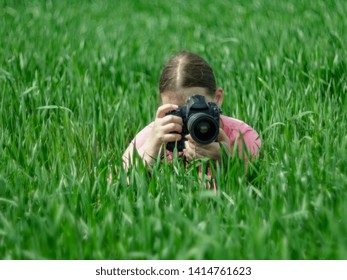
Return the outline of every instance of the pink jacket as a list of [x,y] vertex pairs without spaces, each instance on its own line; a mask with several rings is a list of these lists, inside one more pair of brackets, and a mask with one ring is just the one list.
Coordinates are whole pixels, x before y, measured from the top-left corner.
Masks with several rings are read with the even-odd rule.
[[[239,156],[243,155],[242,154],[243,141],[249,153],[253,156],[258,156],[258,150],[261,144],[258,133],[251,127],[245,123],[237,119],[236,119],[222,115],[220,119],[222,123],[221,127],[229,138],[230,140],[230,148],[233,148],[237,140]],[[153,122],[152,122],[140,131],[135,137],[132,141],[132,144],[136,146],[136,149],[139,149],[145,142],[150,134],[153,127]]]

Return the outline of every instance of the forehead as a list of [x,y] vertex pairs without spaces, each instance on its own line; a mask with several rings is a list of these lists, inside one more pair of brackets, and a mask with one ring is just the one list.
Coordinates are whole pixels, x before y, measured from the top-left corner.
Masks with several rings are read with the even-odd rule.
[[161,100],[163,104],[175,104],[181,106],[182,106],[186,105],[187,99],[191,96],[196,95],[200,95],[205,96],[206,100],[208,101],[212,101],[212,98],[208,92],[208,90],[204,88],[200,87],[192,87],[188,88],[181,88],[174,91],[168,91],[161,93]]

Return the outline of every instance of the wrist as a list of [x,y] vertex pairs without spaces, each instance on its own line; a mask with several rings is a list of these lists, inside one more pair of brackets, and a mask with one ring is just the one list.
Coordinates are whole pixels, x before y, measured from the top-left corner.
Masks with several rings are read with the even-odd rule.
[[139,148],[138,152],[140,156],[144,163],[148,165],[152,165],[157,159],[159,155],[159,148],[156,148],[156,146],[150,146],[148,147],[145,143],[145,145],[140,148]]

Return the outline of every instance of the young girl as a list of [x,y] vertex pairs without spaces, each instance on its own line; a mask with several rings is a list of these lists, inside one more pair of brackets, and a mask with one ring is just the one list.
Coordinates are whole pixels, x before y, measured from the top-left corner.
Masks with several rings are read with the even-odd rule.
[[[144,163],[150,166],[156,161],[158,157],[162,157],[165,149],[163,147],[169,142],[173,142],[181,140],[182,124],[182,117],[171,115],[165,115],[169,112],[175,110],[180,106],[185,106],[188,98],[194,95],[201,95],[205,97],[206,102],[214,102],[221,108],[224,95],[222,88],[217,88],[213,71],[209,64],[202,57],[190,52],[181,52],[169,59],[161,74],[159,85],[160,96],[162,104],[157,110],[155,120],[145,127],[137,134],[123,154],[123,161],[126,168],[132,163],[133,154],[135,149],[142,159]],[[184,156],[189,160],[201,158],[208,158],[215,161],[220,161],[222,156],[223,151],[231,154],[236,143],[237,143],[239,156],[245,155],[242,150],[244,146],[252,156],[257,156],[259,148],[261,144],[258,134],[255,130],[243,122],[233,118],[221,115],[218,142],[214,142],[209,144],[200,144],[194,141],[190,135],[185,136],[185,147],[179,156]],[[166,155],[171,158],[172,152],[166,150]]]

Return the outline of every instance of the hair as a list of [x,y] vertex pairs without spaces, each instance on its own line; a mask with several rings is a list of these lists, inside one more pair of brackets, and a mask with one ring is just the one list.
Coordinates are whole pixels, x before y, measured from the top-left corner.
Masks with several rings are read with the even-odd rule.
[[214,74],[212,69],[210,65],[201,57],[191,52],[183,51],[170,58],[167,62],[164,67],[160,77],[159,86],[159,90],[160,94],[167,91],[173,91],[177,90],[181,88],[196,87],[201,87],[207,89],[209,94],[214,95],[216,90],[216,83]]

